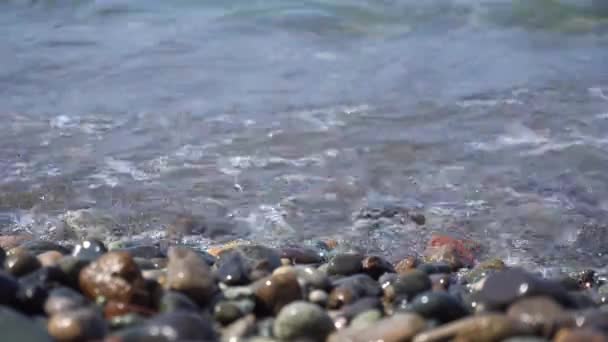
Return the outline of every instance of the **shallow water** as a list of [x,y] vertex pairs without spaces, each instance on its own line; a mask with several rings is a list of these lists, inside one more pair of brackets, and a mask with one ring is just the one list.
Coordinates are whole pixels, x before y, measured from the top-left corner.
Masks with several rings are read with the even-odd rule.
[[[0,116],[5,119],[0,128],[0,226],[4,232],[25,230],[56,239],[66,238],[58,232],[67,211],[91,207],[113,218],[119,235],[158,236],[177,214],[203,215],[214,228],[193,240],[203,243],[241,238],[277,243],[329,235],[374,252],[396,257],[421,249],[432,231],[473,238],[511,263],[606,266],[608,202],[608,12],[605,2],[481,0],[421,1],[402,0],[232,1],[145,1],[141,0],[25,1],[0,0]],[[426,214],[427,224],[421,227],[396,220],[362,221],[355,218],[360,209],[390,206],[414,207]]]

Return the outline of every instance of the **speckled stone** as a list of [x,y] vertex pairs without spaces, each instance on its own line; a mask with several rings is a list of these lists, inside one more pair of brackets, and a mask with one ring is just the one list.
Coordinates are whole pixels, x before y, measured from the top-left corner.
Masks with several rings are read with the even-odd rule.
[[145,283],[140,271],[130,255],[124,252],[108,252],[84,268],[80,273],[79,281],[80,288],[87,297],[94,299],[101,296],[109,300],[115,300],[119,302],[130,303],[136,303],[142,305],[148,305],[149,301],[149,295],[146,289]]
[[334,326],[332,320],[323,309],[314,304],[301,301],[296,301],[284,307],[278,314],[274,323],[274,333],[277,338],[285,340],[293,341],[299,338],[306,338],[312,341],[325,341],[326,337],[334,330]]
[[357,299],[365,297],[379,297],[382,293],[382,289],[378,283],[366,274],[359,274],[343,278],[342,278],[334,282],[334,289],[330,292],[328,302],[328,308],[333,309],[338,309],[345,305],[355,302]]
[[424,319],[416,314],[400,313],[380,320],[370,326],[366,325],[362,327],[352,326],[331,335],[328,340],[330,342],[365,342],[372,341],[395,342],[409,341],[417,334],[425,328],[426,324]]

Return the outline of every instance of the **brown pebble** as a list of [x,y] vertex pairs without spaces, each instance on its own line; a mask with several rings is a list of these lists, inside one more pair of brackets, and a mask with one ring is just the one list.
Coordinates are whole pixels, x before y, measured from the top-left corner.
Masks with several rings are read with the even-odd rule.
[[512,336],[530,334],[532,331],[524,325],[511,319],[505,315],[499,314],[487,314],[471,316],[439,326],[439,327],[426,331],[416,336],[412,342],[436,342],[450,340],[462,342],[497,342]]
[[409,341],[417,334],[425,328],[426,324],[425,320],[417,314],[399,313],[387,318],[379,320],[372,325],[360,328],[352,327],[344,329],[331,335],[328,340],[330,342],[366,342],[371,341],[398,342]]
[[57,265],[59,260],[63,257],[63,256],[64,255],[57,251],[52,250],[50,251],[44,252],[38,255],[37,256],[38,259],[42,266],[42,267],[46,267],[55,266]]
[[591,329],[583,328],[585,329],[576,329],[564,328],[559,330],[555,337],[553,341],[558,342],[608,342],[608,336],[598,331]]
[[114,300],[127,303],[136,303],[142,305],[148,305],[148,295],[145,286],[144,280],[137,265],[128,253],[116,251],[117,252],[109,252],[103,255],[83,269],[81,271],[79,277],[80,288],[85,295],[92,299],[102,296],[109,300]]
[[146,307],[120,302],[114,301],[110,301],[105,304],[104,309],[104,316],[106,319],[110,319],[132,313],[138,314],[142,316],[151,316],[156,313],[152,310]]
[[395,266],[395,271],[399,274],[404,274],[414,269],[415,269],[418,264],[418,259],[414,256],[409,256],[398,262]]
[[8,272],[17,277],[19,277],[32,272],[40,268],[41,265],[38,259],[27,250],[21,247],[17,247],[10,250],[7,254],[6,258],[4,262],[4,267]]
[[215,295],[218,291],[217,283],[216,279],[207,263],[194,251],[190,249],[182,247],[171,247],[168,252],[168,262],[166,279],[165,284],[166,289],[173,290],[184,293],[200,305],[206,305]]
[[260,305],[256,305],[256,309],[262,314],[269,314],[276,315],[286,305],[297,300],[302,299],[302,291],[298,282],[295,271],[289,270],[284,266],[282,271],[276,272],[271,276],[259,280],[253,285],[256,298]]
[[551,336],[555,333],[555,329],[566,324],[571,324],[573,317],[565,311],[563,307],[550,297],[539,296],[520,299],[508,307],[507,314],[510,318],[535,326],[539,329],[543,336]]

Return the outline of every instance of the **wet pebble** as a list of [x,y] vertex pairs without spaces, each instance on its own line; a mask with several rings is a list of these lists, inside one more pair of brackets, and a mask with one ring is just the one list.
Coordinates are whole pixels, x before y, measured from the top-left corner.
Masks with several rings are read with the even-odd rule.
[[57,251],[47,251],[37,255],[37,258],[40,263],[42,267],[49,266],[54,266],[58,265],[59,261],[63,258],[63,254]]
[[99,240],[95,239],[88,239],[76,244],[72,252],[72,256],[77,257],[75,258],[91,261],[96,259],[108,251],[104,243]]
[[339,275],[346,276],[356,274],[362,272],[363,268],[362,262],[364,258],[362,255],[349,253],[347,254],[339,254],[332,257],[328,264],[327,271],[327,275]]
[[394,279],[383,284],[385,298],[388,302],[401,301],[409,302],[417,295],[423,292],[430,290],[432,286],[431,280],[428,274],[419,270],[412,270],[412,271],[394,278]]
[[97,259],[83,269],[80,273],[79,280],[80,288],[87,297],[94,299],[101,296],[109,300],[114,300],[126,303],[137,303],[141,305],[148,305],[149,298],[146,289],[144,280],[139,269],[129,254],[124,252],[108,252]]
[[370,326],[366,325],[360,327],[352,326],[331,335],[328,342],[365,342],[372,341],[395,342],[409,341],[426,327],[425,319],[415,314],[403,313],[399,313],[390,317],[382,319]]
[[219,290],[217,286],[216,279],[207,263],[202,259],[200,255],[192,250],[181,247],[171,247],[168,252],[168,258],[167,275],[165,287],[168,289],[184,293],[194,300],[198,305],[204,306],[209,303]]
[[48,322],[48,332],[56,341],[63,342],[84,341],[97,340],[101,339],[105,336],[107,329],[106,322],[98,311],[92,308],[80,308],[80,309],[58,312],[51,316]]
[[328,293],[322,290],[314,290],[309,293],[308,297],[308,301],[309,301],[318,305],[322,307],[325,307],[327,303],[328,299]]
[[414,312],[428,319],[433,319],[438,321],[444,323],[459,319],[467,315],[467,312],[462,304],[453,296],[444,292],[426,292],[416,296],[410,303],[404,305],[402,309],[408,312]]
[[357,299],[365,297],[379,297],[382,293],[382,289],[378,283],[366,274],[359,274],[343,278],[342,278],[334,282],[334,289],[329,293],[328,306],[331,309],[338,309],[344,305],[347,305],[356,301]]
[[227,325],[237,320],[242,317],[244,313],[240,309],[237,304],[227,301],[223,301],[216,304],[214,308],[214,317],[216,321],[223,325]]
[[386,273],[395,273],[395,269],[386,259],[376,256],[366,256],[362,261],[362,268],[364,273],[368,274],[371,278],[377,279],[381,276]]
[[312,341],[325,341],[326,337],[334,330],[333,322],[326,312],[317,305],[301,301],[297,301],[285,306],[278,314],[274,323],[274,333],[277,338],[290,341],[293,341],[300,338]]
[[196,312],[200,310],[199,306],[186,295],[180,292],[172,291],[165,291],[162,296],[160,300],[159,307],[160,312],[167,313],[178,311]]
[[395,271],[399,274],[404,274],[416,268],[419,263],[418,259],[414,256],[409,256],[399,261],[395,266]]
[[17,292],[19,288],[19,284],[16,278],[3,270],[0,270],[0,305],[11,305],[15,303],[15,299]]
[[228,285],[234,286],[235,285],[243,285],[249,283],[251,270],[249,263],[244,255],[237,251],[229,250],[219,255],[215,264],[218,280]]
[[248,315],[225,327],[222,331],[222,341],[231,342],[242,341],[243,339],[252,335],[257,331],[256,323],[256,319],[254,315]]
[[172,312],[174,313],[161,314],[154,317],[140,325],[124,329],[114,333],[111,335],[121,341],[217,341],[217,335],[209,319],[205,319],[201,315],[187,312]]
[[276,315],[284,306],[293,301],[302,299],[302,290],[300,287],[295,270],[291,269],[270,276],[266,278],[261,279],[253,285],[256,301],[256,312],[263,314],[271,314]]
[[42,240],[29,240],[20,245],[21,248],[28,250],[31,254],[36,255],[46,252],[51,251],[55,251],[65,255],[70,253],[70,248],[66,247],[50,241]]
[[571,316],[567,314],[562,306],[550,297],[538,296],[540,297],[533,297],[523,298],[510,305],[507,311],[507,316],[515,320],[535,326],[545,336],[552,336],[555,332],[554,330],[561,325],[571,320]]
[[377,322],[382,318],[382,311],[379,309],[371,309],[362,312],[356,315],[351,321],[349,327],[353,329],[362,329],[373,326]]
[[323,257],[323,253],[311,248],[301,247],[287,247],[280,249],[280,258],[288,259],[291,264],[316,264],[324,262],[325,258]]
[[528,328],[512,320],[506,316],[501,314],[489,314],[485,315],[478,315],[465,318],[452,322],[424,332],[416,336],[412,342],[435,342],[452,340],[457,341],[484,342],[497,342],[512,336],[523,335],[533,333]]
[[4,263],[4,267],[8,272],[17,277],[23,276],[36,270],[41,267],[40,261],[32,254],[28,251],[19,247],[17,247],[9,252],[6,258]]
[[608,334],[603,333],[592,329],[575,329],[566,328],[559,330],[553,341],[556,342],[583,342],[581,341],[590,342],[608,342]]
[[66,287],[58,287],[51,290],[45,302],[44,306],[44,310],[49,316],[61,312],[74,310],[81,307],[85,306],[89,301],[83,296],[78,292],[70,288]]

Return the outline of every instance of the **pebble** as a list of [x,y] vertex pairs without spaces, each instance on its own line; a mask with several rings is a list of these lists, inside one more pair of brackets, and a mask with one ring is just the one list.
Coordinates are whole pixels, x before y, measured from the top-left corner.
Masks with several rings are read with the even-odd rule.
[[0,305],[11,305],[15,303],[15,299],[19,286],[17,279],[10,274],[3,270],[0,270]]
[[608,342],[608,335],[595,330],[589,329],[575,329],[565,328],[558,331],[553,341],[556,342]]
[[171,291],[164,291],[159,304],[159,311],[164,313],[168,313],[178,311],[196,312],[200,310],[199,306],[187,296],[181,292]]
[[89,239],[81,242],[76,245],[73,250],[71,255],[77,258],[90,261],[94,260],[101,256],[108,251],[104,243],[99,240],[95,239]]
[[451,340],[457,341],[480,342],[497,342],[512,336],[530,334],[531,332],[528,328],[510,319],[506,315],[498,314],[485,314],[468,317],[458,320],[421,333],[414,338],[412,342],[435,342]]
[[216,274],[219,280],[224,283],[231,286],[248,284],[250,281],[250,277],[251,269],[246,257],[239,252],[234,250],[230,250],[220,254],[217,258],[215,265],[216,269]]
[[186,294],[198,304],[204,306],[210,302],[219,290],[217,286],[216,279],[207,263],[193,250],[181,247],[171,247],[168,252],[167,278],[166,279],[165,288]]
[[4,263],[4,267],[8,272],[17,277],[23,276],[36,270],[41,267],[41,264],[37,258],[27,250],[18,247],[9,251]]
[[328,301],[328,293],[322,290],[314,290],[309,293],[308,297],[308,301],[309,301],[318,305],[322,307],[325,307]]
[[371,327],[382,318],[382,311],[378,309],[371,309],[362,312],[356,315],[351,321],[349,327],[355,329],[362,329],[366,328]]
[[205,319],[201,315],[192,313],[179,311],[177,312],[161,314],[154,317],[140,325],[138,325],[118,331],[111,335],[119,341],[217,341],[217,335],[209,319]]
[[261,279],[254,284],[253,287],[256,299],[256,312],[263,315],[268,314],[276,315],[284,306],[293,301],[302,299],[302,290],[297,279],[296,271],[290,270]]
[[325,341],[326,338],[334,329],[333,321],[326,312],[317,305],[302,301],[297,301],[285,306],[278,314],[274,323],[274,333],[277,338],[289,341],[294,341],[300,338],[312,341]]
[[52,342],[53,340],[46,330],[43,325],[37,323],[28,317],[8,307],[0,305],[0,327],[1,337],[3,341],[9,341],[24,342],[28,341],[43,342]]
[[256,319],[254,315],[250,314],[236,321],[225,327],[222,331],[222,341],[231,342],[240,341],[244,338],[248,337],[252,335],[256,332]]
[[106,322],[97,310],[90,308],[78,308],[80,309],[59,312],[51,316],[48,322],[48,332],[56,341],[63,342],[99,340],[105,336],[107,329]]
[[433,319],[438,321],[444,323],[459,319],[467,315],[467,312],[462,304],[453,296],[444,292],[426,292],[418,295],[409,303],[402,307],[405,311],[416,313],[428,319]]
[[431,289],[432,283],[428,274],[419,270],[413,270],[405,274],[400,275],[390,282],[383,283],[384,293],[385,299],[389,302],[402,301],[409,302],[417,295]]
[[421,317],[415,314],[405,313],[398,313],[392,316],[382,319],[370,326],[365,325],[361,327],[351,326],[338,332],[333,334],[329,337],[328,342],[367,342],[372,341],[395,342],[409,341],[420,332],[425,329],[426,325],[425,320]]
[[58,265],[59,261],[63,258],[63,254],[57,251],[47,251],[37,255],[37,258],[40,263],[42,267],[50,266],[54,266]]
[[243,316],[243,313],[238,306],[234,303],[227,301],[221,301],[215,305],[214,310],[214,317],[216,321],[223,325],[227,325],[237,320]]
[[61,312],[70,311],[85,306],[89,301],[82,295],[78,292],[68,287],[57,287],[50,291],[44,305],[44,311],[50,316]]
[[330,290],[331,286],[331,283],[326,273],[319,270],[313,267],[309,266],[294,266],[294,269],[297,275],[300,284],[302,288],[308,291],[311,291],[316,289],[326,291]]
[[403,274],[407,273],[416,268],[419,263],[418,259],[414,256],[409,256],[399,261],[395,266],[395,271],[399,274]]
[[330,292],[328,302],[328,308],[333,309],[338,309],[344,305],[347,305],[355,301],[360,298],[367,297],[379,297],[382,293],[382,289],[379,284],[366,274],[358,274],[353,276],[345,277],[334,282],[334,289]]
[[291,264],[316,264],[324,262],[325,260],[323,253],[320,252],[311,248],[301,247],[287,247],[280,249],[280,258],[288,259]]
[[537,327],[540,329],[542,335],[547,336],[551,336],[555,333],[554,329],[560,325],[572,320],[571,316],[567,314],[562,306],[550,297],[538,296],[540,297],[533,297],[523,298],[510,305],[507,311],[507,316],[515,320]]
[[34,238],[32,235],[28,234],[17,234],[13,235],[1,235],[0,238],[0,246],[3,250],[7,251],[20,245],[27,241],[28,241]]
[[246,283],[260,279],[271,274],[277,268],[282,266],[280,254],[274,249],[258,245],[248,244],[244,244],[222,250],[217,255],[216,268],[222,282],[227,281],[229,285],[237,285]]
[[70,253],[70,249],[66,247],[50,241],[43,240],[39,240],[30,240],[23,243],[19,247],[27,250],[34,255],[38,255],[45,252],[51,251],[55,251],[65,255]]
[[362,255],[349,253],[347,254],[337,254],[329,261],[327,269],[327,275],[339,275],[346,276],[356,274],[362,272],[363,268],[362,262],[364,258]]
[[371,277],[375,279],[379,279],[383,274],[388,273],[394,273],[396,272],[394,268],[386,259],[376,256],[366,256],[362,261],[362,266],[363,272],[367,274]]
[[537,276],[518,268],[513,268],[489,275],[485,280],[480,290],[474,296],[477,304],[488,310],[497,309],[503,309],[520,298],[534,296],[544,295],[552,298],[561,304],[567,307],[573,304],[567,292],[559,283],[545,279],[542,279]]
[[94,299],[101,296],[109,300],[114,300],[126,303],[136,303],[142,305],[148,305],[149,299],[144,280],[139,269],[129,254],[124,252],[108,252],[97,259],[81,270],[79,278],[80,288],[87,297]]
[[382,310],[383,306],[380,298],[376,297],[364,297],[350,304],[346,305],[341,308],[339,316],[344,318],[348,321],[352,320],[354,317],[363,312],[371,310]]

